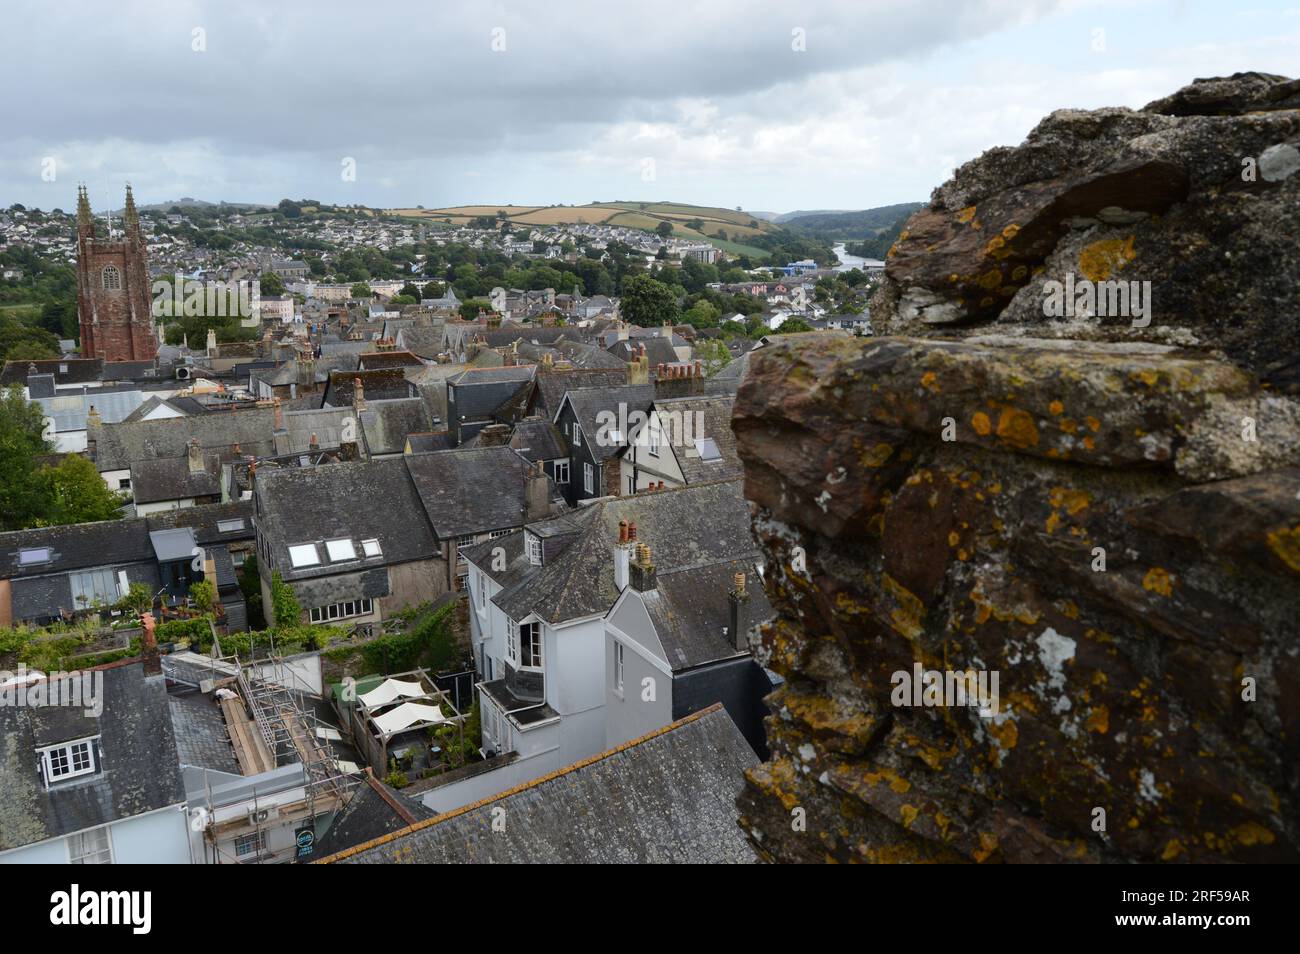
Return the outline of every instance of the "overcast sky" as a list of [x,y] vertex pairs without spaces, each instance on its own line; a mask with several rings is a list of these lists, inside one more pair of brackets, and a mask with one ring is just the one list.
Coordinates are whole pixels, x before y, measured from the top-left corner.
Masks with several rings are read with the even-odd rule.
[[[1043,115],[1058,107],[1140,106],[1198,77],[1251,69],[1295,75],[1300,71],[1300,0],[1221,2],[1202,0],[939,0],[568,2],[242,2],[32,2],[3,0],[0,28],[0,203],[70,208],[78,181],[87,181],[94,206],[119,205],[125,180],[144,203],[186,197],[274,203],[285,196],[378,206],[583,203],[595,200],[672,200],[761,211],[868,207],[924,198],[956,165],[993,145],[1018,143]],[[347,158],[355,161],[355,181],[342,177]]]

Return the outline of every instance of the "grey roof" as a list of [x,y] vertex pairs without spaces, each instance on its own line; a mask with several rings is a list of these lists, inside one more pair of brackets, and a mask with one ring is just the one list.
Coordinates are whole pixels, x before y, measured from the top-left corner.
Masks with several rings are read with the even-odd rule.
[[515,425],[510,438],[509,445],[531,461],[549,461],[568,456],[567,443],[554,423],[540,417],[531,417],[520,421]]
[[224,719],[213,696],[195,691],[174,691],[169,696],[169,710],[180,763],[184,767],[202,768],[238,776],[242,774],[237,762]]
[[[683,439],[671,447],[686,482],[693,483],[743,476],[744,470],[736,449],[735,435],[730,424],[734,400],[733,395],[689,397],[655,401],[655,410],[680,413],[684,421],[686,415],[691,415],[691,421],[702,420],[702,433],[696,433],[693,422],[688,435],[683,427]],[[717,456],[710,459],[704,457],[699,446],[700,439],[712,440],[712,448],[717,450]]]
[[[465,549],[466,558],[503,587],[492,599],[512,620],[522,620],[532,613],[551,624],[606,613],[621,594],[614,581],[612,548],[618,538],[620,520],[637,523],[638,541],[651,547],[653,560],[660,574],[756,557],[757,548],[751,534],[749,512],[741,480],[735,479],[625,497],[603,497],[578,509],[526,527],[543,539],[543,566],[531,566],[524,551],[524,530]],[[505,550],[506,570],[491,569],[492,548],[500,546]]]
[[77,393],[61,392],[52,397],[36,398],[46,416],[54,418],[57,433],[84,430],[89,410],[93,406],[104,423],[115,423],[129,418],[145,401],[145,394],[140,390],[89,391],[84,389]]
[[[601,416],[610,412],[619,420],[627,420],[636,412],[646,413],[654,400],[654,387],[650,385],[624,385],[619,387],[587,388],[568,391],[565,398],[572,408],[583,433],[583,439],[593,457],[598,461],[604,461],[620,451],[624,444],[611,441],[601,442],[597,439],[601,429]],[[623,437],[624,443],[628,436],[624,433]],[[621,407],[625,407],[625,412],[620,413]]]
[[733,574],[744,572],[748,582],[747,591],[750,595],[750,622],[757,625],[771,619],[774,613],[765,593],[753,557],[740,560],[656,574],[656,589],[640,594],[666,656],[666,661],[675,672],[740,654],[728,632],[730,617],[729,593],[734,584]]
[[[198,544],[204,546],[250,540],[255,536],[253,521],[253,503],[250,499],[182,508],[148,515],[145,519],[150,530],[184,527],[194,528]],[[236,520],[241,524],[236,527]]]
[[96,404],[96,408],[105,422],[112,423],[121,420],[133,421],[143,419],[148,415],[159,408],[169,408],[177,412],[177,416],[184,416],[194,411],[190,408],[174,399],[169,400],[158,396],[150,396],[137,405],[129,414],[121,417],[110,417],[105,413],[105,409]]
[[[150,558],[152,551],[148,536],[147,519],[133,518],[30,529],[0,534],[0,580],[51,574],[84,568],[137,562]],[[47,563],[21,565],[18,555],[23,549],[49,547],[52,559]]]
[[397,400],[367,401],[367,407],[359,415],[362,434],[368,453],[372,455],[399,454],[403,452],[407,436],[413,433],[428,432],[432,425],[432,417],[425,402],[419,396]]
[[160,563],[180,560],[192,557],[197,544],[196,534],[191,527],[177,527],[165,529],[152,530],[149,535],[156,558]]
[[34,366],[36,374],[54,374],[57,384],[81,384],[101,381],[104,376],[104,360],[100,358],[60,358],[56,359],[24,360],[14,360],[6,361],[0,375],[0,387],[14,384],[25,385],[28,377]]
[[131,489],[136,504],[143,504],[217,495],[221,494],[221,463],[217,454],[203,454],[203,469],[191,471],[187,457],[158,458],[134,461],[131,466]]
[[408,433],[407,438],[412,453],[418,453],[447,450],[453,449],[449,432],[445,430],[430,432]]
[[[255,483],[258,527],[270,548],[273,566],[287,581],[337,573],[345,567],[350,573],[372,565],[394,564],[432,557],[436,547],[414,486],[404,463],[410,457],[340,463],[323,466],[259,471]],[[362,558],[342,565],[323,563],[318,567],[295,569],[289,564],[288,546],[346,537],[353,540],[379,539],[382,556]]]
[[565,393],[570,390],[593,387],[617,387],[627,383],[627,366],[620,364],[619,368],[546,369],[540,370],[535,379],[535,393],[532,404],[534,411],[549,420],[554,420]]
[[243,453],[260,456],[274,454],[273,440],[274,412],[272,407],[255,407],[238,410],[206,413],[182,418],[124,422],[90,427],[87,432],[88,440],[95,440],[94,457],[98,471],[129,469],[133,462],[162,457],[171,458],[185,456],[189,438],[196,438],[203,450],[224,450],[239,442]]
[[532,464],[508,445],[485,448],[469,448],[408,455],[404,459],[429,521],[438,537],[444,540],[467,534],[517,527],[523,524],[525,497],[525,479]]
[[308,410],[286,411],[282,413],[282,428],[276,432],[276,454],[302,453],[308,450],[313,434],[317,439],[318,446],[324,448],[335,448],[340,445],[344,420],[354,417],[356,411],[350,406],[326,407]]
[[[724,709],[718,704],[648,735],[482,802],[417,824],[327,860],[349,863],[749,863],[757,860],[738,824],[737,798],[744,783],[744,772],[758,763],[755,755]],[[508,821],[504,832],[492,830],[498,807],[505,810]]]
[[322,857],[351,848],[432,817],[436,814],[420,802],[409,798],[367,774],[365,781],[354,788],[352,794],[344,808],[336,815],[325,835],[316,842],[315,855]]
[[[78,705],[0,706],[0,813],[0,850],[10,849],[183,803],[185,799],[163,676],[145,676],[141,663],[101,667],[103,679],[102,713],[97,718]],[[36,752],[39,747],[99,736],[100,771],[46,788],[41,778]]]
[[[658,363],[673,363],[681,360],[668,338],[648,335],[616,341],[606,350],[623,361],[630,361],[635,357],[641,345],[645,346],[647,359],[652,370]],[[685,339],[679,339],[680,343],[686,345]]]
[[444,334],[442,326],[415,326],[402,328],[398,334],[396,344],[400,347],[422,358],[432,359],[444,350]]
[[459,374],[447,380],[447,386],[455,388],[456,411],[464,420],[475,420],[490,417],[495,410],[509,399],[532,379],[536,366],[522,366],[486,368],[468,368]]

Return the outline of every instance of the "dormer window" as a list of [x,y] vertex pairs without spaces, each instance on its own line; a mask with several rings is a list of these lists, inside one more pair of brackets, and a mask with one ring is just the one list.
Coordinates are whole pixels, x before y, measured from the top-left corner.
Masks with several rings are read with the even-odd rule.
[[121,277],[120,272],[115,266],[109,265],[104,267],[102,274],[102,285],[105,290],[120,290],[121,286]]
[[526,535],[526,541],[528,558],[531,565],[538,566],[542,566],[542,547],[540,538],[530,533]]
[[91,737],[39,750],[46,786],[81,776],[92,774],[97,770],[97,761],[94,743],[97,737]]

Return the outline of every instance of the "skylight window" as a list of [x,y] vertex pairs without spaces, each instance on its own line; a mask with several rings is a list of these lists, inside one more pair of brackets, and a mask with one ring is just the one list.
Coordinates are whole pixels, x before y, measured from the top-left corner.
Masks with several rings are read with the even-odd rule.
[[49,562],[51,558],[51,553],[50,548],[46,547],[26,549],[19,551],[19,564],[23,566]]
[[721,460],[721,455],[715,440],[710,438],[703,438],[696,441],[695,445],[699,453],[702,460],[706,461]]
[[362,541],[363,554],[367,557],[374,557],[382,555],[380,544],[377,539],[367,539]]
[[219,520],[217,526],[219,532],[225,533],[243,530],[245,525],[243,519],[231,519],[227,520]]
[[356,553],[352,541],[346,538],[326,541],[326,548],[330,562],[338,562],[356,559]]
[[290,562],[294,568],[299,568],[319,565],[320,561],[318,552],[315,544],[303,544],[289,547]]

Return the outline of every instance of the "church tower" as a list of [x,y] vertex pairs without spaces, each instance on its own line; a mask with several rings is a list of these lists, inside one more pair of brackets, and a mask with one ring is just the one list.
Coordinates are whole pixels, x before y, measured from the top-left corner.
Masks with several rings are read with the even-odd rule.
[[112,361],[152,361],[157,355],[157,341],[154,330],[146,246],[130,186],[126,187],[125,209],[121,234],[97,237],[85,185],[78,187],[77,215],[78,279],[78,306],[82,357]]

